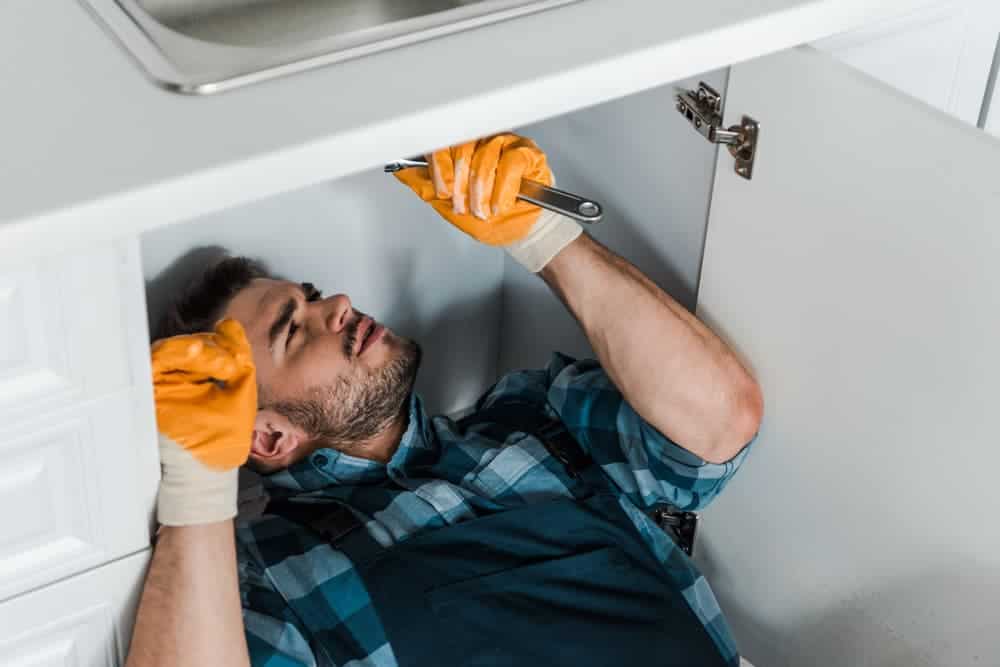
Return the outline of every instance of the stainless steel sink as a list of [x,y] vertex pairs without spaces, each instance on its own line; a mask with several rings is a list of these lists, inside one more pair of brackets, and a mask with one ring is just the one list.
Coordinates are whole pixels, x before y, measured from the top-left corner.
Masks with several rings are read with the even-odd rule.
[[107,25],[156,82],[179,93],[211,93],[424,40],[580,0],[83,0]]

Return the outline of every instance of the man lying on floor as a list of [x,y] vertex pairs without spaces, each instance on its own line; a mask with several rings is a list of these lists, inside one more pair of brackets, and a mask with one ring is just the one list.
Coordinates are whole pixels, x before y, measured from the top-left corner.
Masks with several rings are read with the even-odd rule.
[[[460,421],[427,414],[413,389],[421,347],[356,309],[344,293],[324,298],[312,284],[274,280],[246,258],[229,258],[213,266],[175,303],[166,320],[166,337],[152,347],[163,475],[158,500],[159,533],[130,651],[129,665],[405,666],[416,665],[736,665],[740,659],[712,592],[674,538],[650,516],[659,508],[701,509],[717,495],[740,466],[762,417],[759,387],[725,343],[633,266],[594,241],[573,221],[516,200],[521,178],[553,183],[544,153],[531,141],[508,133],[429,155],[429,167],[403,170],[396,175],[447,220],[477,240],[501,247],[547,283],[580,323],[598,359],[578,361],[556,353],[547,368],[507,374],[477,402],[474,413]],[[236,524],[236,468],[248,464],[263,474],[271,502],[262,517]]]

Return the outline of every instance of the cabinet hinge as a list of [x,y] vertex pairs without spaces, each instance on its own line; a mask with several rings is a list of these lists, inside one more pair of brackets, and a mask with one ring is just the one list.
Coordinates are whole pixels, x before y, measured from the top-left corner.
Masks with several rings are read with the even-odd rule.
[[705,82],[699,82],[699,88],[695,91],[681,89],[676,96],[677,102],[676,109],[682,115],[704,136],[712,143],[726,145],[736,161],[735,170],[737,174],[749,180],[752,178],[754,162],[760,129],[759,123],[751,117],[744,115],[740,124],[731,126],[727,129],[722,126],[722,96]]

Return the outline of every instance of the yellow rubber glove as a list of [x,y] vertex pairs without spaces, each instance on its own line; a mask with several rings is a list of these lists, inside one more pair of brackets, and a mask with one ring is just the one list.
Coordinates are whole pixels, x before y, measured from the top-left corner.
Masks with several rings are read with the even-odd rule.
[[236,515],[236,499],[238,488],[238,467],[248,459],[257,407],[257,388],[251,349],[240,324],[234,320],[226,320],[217,325],[215,332],[178,336],[158,341],[152,347],[152,365],[162,473],[158,502],[158,520],[165,525],[187,525],[225,520]]
[[511,134],[501,134],[437,151],[427,156],[428,168],[406,168],[395,173],[396,177],[436,210],[444,218],[464,232],[479,241],[491,245],[503,246],[524,238],[539,219],[541,212],[539,207],[516,199],[522,178],[552,185],[553,177],[545,155],[532,140]]

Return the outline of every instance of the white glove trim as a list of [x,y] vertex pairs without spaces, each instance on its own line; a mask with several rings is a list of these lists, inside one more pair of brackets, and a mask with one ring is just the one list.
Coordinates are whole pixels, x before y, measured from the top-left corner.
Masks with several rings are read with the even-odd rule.
[[519,263],[533,273],[539,272],[564,248],[582,233],[582,227],[574,220],[551,211],[544,210],[527,236],[505,247],[506,251]]
[[211,523],[233,518],[237,515],[238,467],[225,471],[212,470],[200,462],[170,438],[160,433],[158,437],[162,472],[157,503],[157,518],[162,525],[177,526]]

